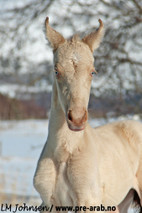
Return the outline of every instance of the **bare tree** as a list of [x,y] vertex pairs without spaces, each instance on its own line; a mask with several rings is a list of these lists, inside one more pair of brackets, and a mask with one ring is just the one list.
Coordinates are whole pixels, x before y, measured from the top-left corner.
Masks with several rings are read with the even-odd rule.
[[[0,45],[2,51],[0,56],[1,66],[1,72],[8,73],[14,73],[17,77],[17,72],[18,72],[24,69],[37,71],[38,77],[33,75],[30,82],[27,81],[28,84],[35,82],[44,78],[51,79],[51,75],[49,75],[49,70],[51,70],[50,59],[48,62],[48,53],[43,50],[43,59],[40,63],[35,60],[35,63],[30,58],[31,52],[25,54],[25,46],[36,43],[39,39],[40,32],[42,32],[42,23],[47,15],[51,17],[51,23],[55,28],[66,36],[70,36],[72,33],[83,32],[94,29],[98,26],[97,19],[101,18],[105,25],[106,31],[104,39],[100,49],[96,51],[94,55],[95,59],[95,66],[99,73],[94,80],[93,87],[96,95],[108,94],[113,93],[122,96],[131,91],[141,92],[142,88],[141,84],[142,78],[142,62],[141,58],[142,40],[142,2],[137,0],[131,0],[127,1],[121,0],[117,1],[113,0],[90,0],[86,1],[82,0],[75,1],[75,0],[70,1],[60,0],[32,0],[26,1],[21,5],[10,7],[6,7],[0,11],[1,13],[0,30],[1,34]],[[47,54],[47,59],[49,66],[41,66],[41,64],[46,64],[44,55]],[[44,69],[40,74],[38,70],[40,66]],[[42,45],[45,46],[45,40]]]

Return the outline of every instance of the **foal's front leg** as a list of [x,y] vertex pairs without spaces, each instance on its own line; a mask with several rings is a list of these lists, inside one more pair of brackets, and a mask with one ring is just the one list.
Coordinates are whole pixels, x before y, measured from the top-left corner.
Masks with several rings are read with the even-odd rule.
[[52,205],[52,196],[55,186],[56,172],[54,163],[52,159],[47,157],[46,153],[46,149],[44,149],[39,160],[36,171],[34,177],[34,185],[36,189],[39,193],[41,198],[45,205],[50,206]]

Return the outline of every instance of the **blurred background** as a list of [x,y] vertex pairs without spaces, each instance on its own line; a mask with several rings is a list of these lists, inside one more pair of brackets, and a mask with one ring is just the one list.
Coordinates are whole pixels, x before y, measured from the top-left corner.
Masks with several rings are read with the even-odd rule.
[[[31,179],[33,175],[39,154],[46,139],[48,130],[48,119],[50,108],[50,101],[52,89],[52,72],[53,68],[52,57],[52,51],[45,38],[44,31],[44,23],[46,16],[50,16],[50,24],[67,38],[76,33],[83,35],[95,29],[99,26],[98,19],[101,18],[104,23],[106,31],[103,41],[99,49],[94,52],[95,63],[95,67],[98,73],[93,79],[89,107],[90,116],[91,121],[94,125],[99,125],[109,121],[128,117],[138,120],[142,119],[142,1],[136,0],[131,0],[127,1],[123,0],[72,0],[68,1],[62,0],[0,0],[0,121],[0,154],[1,158],[0,179],[1,193],[4,200],[10,199],[12,193],[14,194],[35,196],[36,192],[28,189],[33,186]],[[23,185],[23,176],[25,181],[30,179],[30,187],[28,181]],[[20,186],[15,185],[15,181]],[[22,184],[23,189],[19,188]]]
[[116,115],[131,113],[141,113],[142,103],[142,35],[142,1],[136,0],[123,1],[107,0],[80,0],[76,1],[54,0],[0,0],[0,68],[0,119],[7,119],[42,118],[47,118],[50,106],[50,102],[52,78],[52,51],[45,39],[44,30],[44,21],[47,14],[50,18],[50,24],[67,38],[76,33],[86,33],[99,27],[98,19],[101,18],[105,25],[106,31],[104,39],[99,49],[94,52],[95,62],[95,66],[98,74],[94,79],[92,86],[90,104],[89,108],[93,116],[106,116],[110,112]]

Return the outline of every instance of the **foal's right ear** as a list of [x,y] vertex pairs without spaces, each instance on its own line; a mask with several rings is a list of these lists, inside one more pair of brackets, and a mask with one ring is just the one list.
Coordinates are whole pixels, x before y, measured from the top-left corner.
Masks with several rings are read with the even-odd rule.
[[46,36],[52,47],[54,51],[59,47],[59,45],[65,42],[65,40],[63,36],[52,28],[50,27],[49,22],[49,18],[47,17],[45,21]]

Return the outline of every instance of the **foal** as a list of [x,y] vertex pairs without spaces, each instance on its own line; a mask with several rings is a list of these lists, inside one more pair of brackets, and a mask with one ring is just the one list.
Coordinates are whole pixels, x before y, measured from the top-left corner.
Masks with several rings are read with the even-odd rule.
[[52,99],[51,108],[51,113],[49,123],[49,133],[48,138],[41,155],[38,163],[34,179],[34,184],[36,189],[40,195],[44,205],[49,206],[54,205],[53,210],[56,213],[55,206],[87,206],[85,207],[105,205],[105,207],[110,206],[118,206],[121,212],[125,213],[133,196],[132,190],[136,190],[142,203],[142,124],[134,121],[126,121],[110,124],[93,129],[87,122],[88,115],[87,111],[92,78],[95,72],[94,65],[93,51],[98,48],[104,34],[104,29],[103,22],[99,20],[100,27],[95,31],[81,39],[77,36],[73,36],[71,39],[67,40],[59,33],[50,27],[48,18],[46,18],[46,35],[53,49],[54,57],[54,78]]

